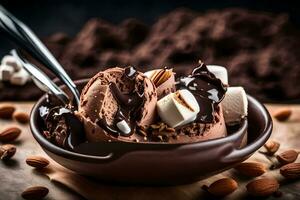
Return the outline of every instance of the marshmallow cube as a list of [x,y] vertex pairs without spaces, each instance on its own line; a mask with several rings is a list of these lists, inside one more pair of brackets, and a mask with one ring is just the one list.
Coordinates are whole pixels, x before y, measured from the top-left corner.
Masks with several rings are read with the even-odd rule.
[[222,105],[225,122],[227,124],[236,124],[240,122],[243,118],[247,116],[248,112],[248,102],[245,90],[241,87],[228,87],[224,98],[222,102],[221,101]]
[[10,79],[10,83],[14,85],[25,85],[27,81],[28,81],[30,77],[26,70],[22,68],[20,70],[12,75]]
[[123,121],[118,122],[116,125],[120,131],[124,133],[125,134],[129,134],[131,131],[131,129],[125,120],[121,120]]
[[225,84],[228,85],[228,73],[226,68],[221,66],[215,65],[207,65],[207,69],[216,76],[216,78],[220,79],[224,85]]
[[200,110],[198,103],[194,96],[189,90],[183,89],[184,90],[179,90],[175,93],[171,93],[161,99],[157,102],[157,107],[158,113],[163,122],[174,128],[175,127],[186,124],[191,122],[195,119],[197,115]]
[[10,55],[7,55],[3,57],[1,63],[3,65],[8,65],[13,67],[14,69],[14,71],[18,71],[22,69],[22,64],[14,57]]

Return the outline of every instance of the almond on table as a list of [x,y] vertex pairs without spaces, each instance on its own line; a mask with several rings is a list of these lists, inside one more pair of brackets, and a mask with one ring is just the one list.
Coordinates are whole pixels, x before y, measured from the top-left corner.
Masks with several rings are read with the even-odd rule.
[[24,199],[29,200],[42,199],[47,196],[48,192],[49,194],[49,189],[45,187],[41,186],[33,186],[28,188],[24,191],[23,191],[21,195]]
[[267,141],[264,146],[267,151],[267,155],[273,156],[271,155],[273,155],[277,152],[280,147],[280,143],[276,142],[277,141],[269,140],[271,141]]
[[296,161],[297,158],[299,153],[297,151],[293,150],[288,150],[286,151],[285,151],[277,155],[276,157],[280,164],[284,165]]
[[13,126],[11,127],[5,128],[4,130],[0,130],[0,142],[9,142],[13,141],[18,138],[21,133],[21,129],[17,127]]
[[13,118],[17,121],[24,124],[29,122],[29,115],[25,112],[17,111],[13,113]]
[[256,162],[245,162],[238,164],[234,169],[238,171],[240,173],[246,176],[252,177],[256,177],[261,175],[265,173],[266,172],[266,168],[263,164]]
[[14,105],[12,104],[4,103],[6,104],[0,104],[0,120],[1,118],[4,119],[11,119],[13,114],[15,110],[16,109]]
[[45,158],[41,156],[29,156],[28,158],[27,156],[26,162],[28,165],[33,167],[39,169],[43,168],[49,165],[50,162]]
[[273,117],[279,121],[283,122],[284,121],[288,120],[292,114],[292,110],[288,108],[283,108],[285,109],[278,110],[278,111],[274,113]]
[[234,192],[238,187],[238,183],[234,180],[231,178],[223,178],[214,182],[207,188],[208,192],[215,196],[222,197],[226,196]]
[[246,188],[249,194],[253,196],[263,197],[272,195],[274,193],[279,189],[279,184],[277,180],[273,178],[259,178],[261,179],[257,179],[250,182],[246,185]]
[[283,176],[288,179],[299,179],[300,177],[300,163],[289,163],[291,164],[284,165],[284,166],[280,168],[280,174]]
[[5,145],[0,146],[0,159],[3,160],[7,160],[11,158],[15,155],[16,151],[16,147],[13,145],[9,144],[5,144]]

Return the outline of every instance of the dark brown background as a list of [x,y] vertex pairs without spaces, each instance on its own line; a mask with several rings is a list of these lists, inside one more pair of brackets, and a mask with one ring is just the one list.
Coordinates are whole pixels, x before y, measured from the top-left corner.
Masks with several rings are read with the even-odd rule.
[[[132,64],[143,70],[154,67],[168,66],[183,69],[190,69],[197,64],[198,58],[209,64],[219,64],[227,67],[230,75],[230,85],[243,85],[248,92],[264,102],[297,102],[300,97],[300,91],[296,86],[300,84],[299,47],[300,39],[298,27],[299,21],[298,6],[289,2],[265,1],[177,1],[120,1],[115,0],[111,1],[44,1],[31,0],[27,1],[5,0],[0,2],[14,14],[32,28],[46,43],[62,64],[73,79],[90,77],[102,68],[111,66]],[[31,83],[22,88],[3,83],[0,87],[0,100],[32,100],[38,98],[41,94]],[[13,47],[2,35],[0,39],[1,45],[0,52],[2,56]],[[48,36],[57,32],[63,32],[67,35],[58,35],[49,38]],[[173,10],[179,7],[193,8],[189,9]],[[94,19],[86,23],[90,19],[96,17],[101,20]],[[131,20],[135,17],[139,20]]]

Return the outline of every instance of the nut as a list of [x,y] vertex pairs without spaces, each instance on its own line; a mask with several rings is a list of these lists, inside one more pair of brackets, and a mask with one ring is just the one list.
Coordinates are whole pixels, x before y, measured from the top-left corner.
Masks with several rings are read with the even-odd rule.
[[5,129],[0,132],[0,142],[9,142],[15,140],[21,133],[21,129],[20,129],[17,127],[10,127]]
[[246,186],[248,193],[254,196],[267,196],[271,195],[276,192],[279,188],[279,184],[277,180],[272,178],[260,178],[262,179],[257,179],[252,181],[246,185]]
[[282,109],[273,114],[274,118],[275,118],[279,121],[284,121],[288,120],[292,113],[292,110],[288,108],[284,108],[286,109]]
[[264,165],[260,163],[256,162],[245,162],[238,165],[234,168],[236,170],[242,174],[246,176],[252,177],[256,177],[261,175],[265,173],[266,171],[266,169]]
[[157,70],[156,74],[155,72],[154,74],[151,78],[151,79],[156,87],[160,86],[162,84],[170,78],[172,74],[172,71],[167,69],[160,69],[162,70]]
[[27,123],[28,123],[29,119],[29,115],[27,113],[23,112],[14,112],[13,117],[15,120],[19,122],[24,124]]
[[11,158],[15,155],[16,151],[16,147],[15,146],[10,144],[8,144],[0,146],[0,159],[3,160],[7,160]]
[[290,163],[293,163],[295,160],[296,162],[296,160],[298,156],[298,152],[294,150],[289,150],[285,151],[277,155],[276,157],[280,164],[283,165]]
[[280,146],[280,144],[278,142],[274,141],[268,141],[264,146],[267,151],[267,155],[270,155],[271,156],[275,154],[278,150]]
[[232,193],[237,189],[238,185],[236,181],[230,178],[222,178],[212,183],[208,188],[208,192],[215,196],[220,196],[218,197],[226,196]]
[[300,163],[291,163],[289,164],[288,164],[280,168],[280,171],[281,175],[288,179],[295,179],[300,178]]
[[40,156],[29,156],[28,158],[27,156],[26,162],[28,165],[38,169],[41,169],[49,165],[49,161],[45,158]]
[[26,190],[22,192],[21,196],[25,199],[32,200],[41,199],[45,197],[49,192],[48,188],[41,186],[33,186],[35,187],[30,187],[26,189]]
[[0,107],[0,118],[5,119],[11,119],[14,112],[16,108],[15,107],[13,104],[1,104]]

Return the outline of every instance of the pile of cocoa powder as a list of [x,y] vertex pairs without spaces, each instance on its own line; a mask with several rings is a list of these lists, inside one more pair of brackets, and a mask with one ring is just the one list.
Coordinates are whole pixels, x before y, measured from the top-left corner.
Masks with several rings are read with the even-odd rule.
[[[265,102],[276,101],[286,101],[300,98],[300,89],[296,89],[300,82],[300,37],[299,30],[289,22],[288,16],[284,14],[275,14],[237,9],[214,10],[200,13],[185,9],[179,9],[159,18],[151,27],[135,19],[128,19],[119,24],[113,24],[100,19],[90,19],[73,39],[62,33],[58,33],[45,39],[46,44],[58,59],[73,79],[89,78],[105,67],[133,65],[145,72],[149,68],[166,66],[175,67],[178,73],[186,73],[196,65],[199,59],[208,64],[217,64],[229,68],[230,85],[242,85],[248,93]],[[4,83],[0,87],[0,100],[30,100],[37,99],[42,93],[37,89],[31,89],[35,86],[31,83],[21,88]]]

